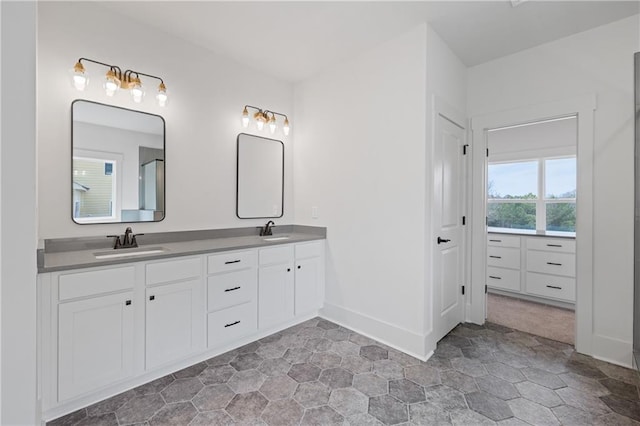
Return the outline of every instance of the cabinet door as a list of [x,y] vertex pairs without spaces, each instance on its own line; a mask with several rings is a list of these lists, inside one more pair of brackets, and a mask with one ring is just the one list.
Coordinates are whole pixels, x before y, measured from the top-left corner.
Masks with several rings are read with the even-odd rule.
[[278,264],[270,266],[260,267],[259,272],[258,290],[259,317],[258,326],[262,329],[278,324],[291,319],[294,317],[294,276],[292,263]]
[[62,401],[113,383],[131,376],[133,363],[133,344],[134,314],[132,301],[133,291],[59,304],[59,338],[58,401]]
[[200,279],[195,279],[146,289],[146,362],[145,366],[147,370],[171,361],[179,359],[193,352],[196,347],[196,338],[194,329],[198,319],[197,298]]
[[321,304],[318,293],[320,278],[321,259],[317,257],[296,261],[295,278],[295,316],[311,312],[318,309]]

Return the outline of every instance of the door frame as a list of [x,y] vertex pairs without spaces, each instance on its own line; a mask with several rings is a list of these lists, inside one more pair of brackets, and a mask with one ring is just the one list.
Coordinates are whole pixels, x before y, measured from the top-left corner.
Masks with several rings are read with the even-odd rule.
[[576,202],[577,213],[576,224],[576,315],[575,346],[578,353],[593,354],[593,172],[594,150],[594,112],[597,106],[596,95],[592,94],[562,101],[534,105],[476,116],[471,119],[472,183],[471,187],[472,197],[471,289],[470,293],[471,309],[468,321],[481,325],[485,322],[486,312],[485,294],[486,276],[486,208],[487,130],[512,125],[523,124],[561,116],[578,115],[577,154],[577,190],[578,196]]

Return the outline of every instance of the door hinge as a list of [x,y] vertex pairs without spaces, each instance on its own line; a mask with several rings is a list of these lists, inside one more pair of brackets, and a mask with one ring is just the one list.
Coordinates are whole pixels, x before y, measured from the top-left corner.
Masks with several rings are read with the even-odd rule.
[[489,285],[485,284],[485,294],[489,293],[488,292],[488,286]]
[[465,285],[461,286],[462,295],[466,294],[465,293],[465,286],[463,286]]
[[466,155],[467,153],[467,147],[469,147],[469,144],[464,144],[463,147],[463,155]]
[[462,216],[462,225],[466,225],[466,216]]

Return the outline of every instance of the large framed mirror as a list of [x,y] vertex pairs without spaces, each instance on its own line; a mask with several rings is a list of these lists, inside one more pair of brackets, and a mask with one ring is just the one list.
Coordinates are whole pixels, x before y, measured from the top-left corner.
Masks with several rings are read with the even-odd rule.
[[242,133],[237,136],[237,182],[236,213],[237,217],[242,219],[265,218],[277,218],[283,216],[284,169],[284,145],[281,141]]
[[72,218],[75,223],[84,224],[134,222],[153,222],[163,220],[165,215],[165,122],[161,116],[83,100],[75,100],[72,105]]

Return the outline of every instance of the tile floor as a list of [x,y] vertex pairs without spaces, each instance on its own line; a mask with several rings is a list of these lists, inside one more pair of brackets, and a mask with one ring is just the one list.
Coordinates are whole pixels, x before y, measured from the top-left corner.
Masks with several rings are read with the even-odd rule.
[[482,327],[468,324],[460,325],[440,342],[434,356],[423,362],[325,320],[317,318],[301,324],[52,421],[48,425],[299,425],[371,425],[390,424],[433,425],[527,425],[640,425],[639,379],[636,372],[577,354],[571,346],[490,323]]

